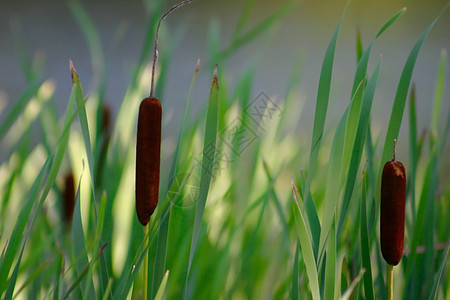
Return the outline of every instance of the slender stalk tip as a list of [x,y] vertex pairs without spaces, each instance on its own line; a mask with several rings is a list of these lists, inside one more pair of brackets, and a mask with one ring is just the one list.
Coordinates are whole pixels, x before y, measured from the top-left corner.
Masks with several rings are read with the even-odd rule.
[[158,50],[157,52],[158,42],[159,30],[161,23],[171,12],[184,5],[193,1],[195,0],[186,0],[172,6],[168,11],[167,11],[162,15],[158,22],[156,30],[156,34],[154,43],[153,62],[152,69],[151,86],[150,93],[150,97],[154,97],[154,84],[155,70],[156,64],[158,57]]
[[407,8],[408,7],[405,7],[401,10],[405,12],[406,12]]
[[393,157],[392,161],[395,162],[396,160],[396,145],[397,139],[394,139],[394,146]]

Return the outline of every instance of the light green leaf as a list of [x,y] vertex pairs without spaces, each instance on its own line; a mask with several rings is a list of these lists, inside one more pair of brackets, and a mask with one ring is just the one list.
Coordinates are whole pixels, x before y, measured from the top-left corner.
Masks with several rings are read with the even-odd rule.
[[363,268],[368,271],[364,274],[364,292],[366,299],[375,299],[373,285],[372,273],[370,255],[370,247],[368,234],[367,221],[367,210],[366,201],[370,200],[370,198],[366,198],[366,180],[365,173],[364,171],[362,181],[362,191],[360,203],[360,234],[361,252],[362,262]]
[[342,208],[339,215],[339,221],[337,231],[337,237],[339,238],[342,227],[346,217],[348,207],[351,200],[355,182],[359,167],[364,146],[365,138],[369,124],[371,109],[374,95],[378,80],[381,63],[380,61],[368,82],[363,95],[363,100],[356,134],[353,148],[351,154],[351,158],[342,204]]
[[308,175],[306,185],[304,189],[304,201],[305,209],[308,219],[309,229],[311,234],[315,256],[317,256],[319,246],[320,230],[320,225],[315,204],[310,196],[310,188],[315,169],[320,148],[322,141],[323,133],[327,112],[330,93],[333,65],[336,45],[338,35],[343,18],[350,1],[347,1],[344,11],[336,28],[326,51],[322,65],[319,82],[315,112],[313,132],[309,162]]
[[378,173],[375,198],[375,207],[378,208],[380,195],[379,188],[381,185],[381,173],[385,162],[389,160],[392,155],[394,145],[393,141],[398,138],[398,136],[403,116],[405,104],[414,68],[419,52],[424,41],[439,17],[438,16],[419,38],[412,49],[405,64],[399,81],[397,89],[386,135]]
[[156,294],[154,299],[157,300],[161,300],[166,298],[165,295],[166,287],[169,275],[169,271],[166,271],[166,272],[162,280],[158,290]]
[[294,261],[292,280],[291,296],[291,300],[298,300],[299,298],[299,273],[298,269],[299,259],[299,254],[300,244],[298,240],[297,243]]
[[[78,275],[82,275],[83,268],[89,264],[87,253],[86,243],[85,236],[83,229],[81,215],[80,191],[81,185],[81,181],[83,174],[81,174],[77,190],[76,199],[73,218],[72,231],[72,249],[73,257]],[[81,277],[79,282],[83,297],[85,298],[94,299],[95,297],[94,285],[92,279]],[[84,288],[88,284],[89,288],[85,294]],[[84,161],[83,163],[83,170],[84,168]],[[87,275],[87,273],[83,275]]]
[[344,294],[342,295],[341,300],[349,300],[358,284],[362,278],[363,274],[365,273],[365,269],[361,269],[358,275],[352,282]]
[[433,286],[429,295],[428,299],[437,299],[438,291],[439,286],[442,275],[444,272],[445,267],[447,263],[447,259],[450,247],[447,247],[444,252],[440,266],[433,283]]
[[335,287],[335,283],[338,273],[336,273],[336,242],[335,221],[335,217],[333,216],[332,224],[329,235],[327,246],[326,256],[325,277],[325,284],[324,289],[325,299],[334,299],[336,294]]
[[299,206],[294,191],[294,200],[293,207],[297,233],[300,242],[303,258],[306,268],[308,279],[313,300],[320,300],[320,294],[318,276],[316,267],[316,263],[313,252],[312,243],[309,237],[302,212]]
[[184,300],[188,293],[188,287],[190,271],[196,250],[201,227],[202,220],[212,176],[216,150],[216,143],[218,120],[219,93],[218,76],[218,70],[216,64],[208,104],[208,108],[205,127],[203,150],[203,156],[201,166],[200,190],[198,200],[196,204],[196,209],[193,233],[190,251],[189,259],[184,291]]

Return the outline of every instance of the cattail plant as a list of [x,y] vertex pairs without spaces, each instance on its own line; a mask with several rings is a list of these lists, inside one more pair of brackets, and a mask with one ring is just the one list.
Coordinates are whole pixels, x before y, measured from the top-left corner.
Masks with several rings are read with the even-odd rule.
[[109,144],[111,137],[111,109],[109,105],[103,102],[99,111],[99,118],[100,116],[99,129],[100,141],[99,146],[100,148],[98,154],[98,161],[96,170],[95,185],[96,187],[100,187],[102,181],[104,169],[105,162],[107,155]]
[[72,173],[73,172],[68,172],[64,180],[63,203],[63,217],[66,228],[67,228],[71,225],[74,211],[75,201],[75,188],[74,177]]
[[[159,28],[163,19],[173,11],[185,4],[194,0],[186,0],[175,5],[166,12],[159,20],[156,30],[154,46],[152,71],[150,96],[142,100],[139,109],[137,131],[136,158],[136,210],[139,221],[144,227],[144,246],[148,247],[148,223],[158,203],[160,172],[160,158],[162,106],[160,100],[154,96],[154,89],[155,69],[158,56],[157,52]],[[144,259],[144,288],[143,297],[147,300],[148,288],[148,251]]]
[[154,83],[156,62],[158,57],[157,50],[159,29],[163,19],[174,10],[185,4],[194,0],[187,0],[175,5],[164,14],[160,19],[157,26],[154,47],[150,96],[142,100],[139,109],[137,133],[136,158],[136,209],[139,221],[142,225],[146,226],[158,203],[160,167],[161,122],[162,109],[160,100],[154,96]]
[[388,264],[388,291],[389,299],[392,299],[393,289],[393,266],[397,265],[400,261],[403,253],[404,233],[405,206],[406,188],[406,174],[404,166],[401,162],[396,160],[396,140],[394,140],[394,150],[393,159],[385,164],[382,175],[381,194],[380,232],[381,238],[381,249],[383,257]]

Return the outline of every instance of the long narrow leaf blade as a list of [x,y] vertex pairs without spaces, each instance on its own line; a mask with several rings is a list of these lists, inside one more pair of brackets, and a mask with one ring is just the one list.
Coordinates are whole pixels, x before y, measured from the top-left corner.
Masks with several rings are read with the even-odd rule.
[[[74,211],[72,229],[72,235],[73,257],[75,261],[75,265],[79,276],[80,275],[85,266],[89,264],[85,239],[85,235],[83,229],[81,214],[80,192],[81,186],[81,180],[83,175],[81,175],[79,181],[76,197],[75,207]],[[80,282],[80,288],[84,293],[84,287],[89,283],[90,287],[87,294],[82,294],[84,298],[88,298],[95,297],[95,293],[93,289],[93,282],[88,282],[89,278],[82,278]]]
[[299,252],[300,244],[298,240],[297,243],[296,250],[295,254],[293,272],[291,294],[291,300],[298,300],[299,298],[299,275],[298,266]]
[[[293,208],[297,231],[297,234],[300,242],[303,258],[306,268],[308,279],[313,300],[320,300],[320,294],[318,277],[314,255],[312,246],[312,242],[309,237],[305,223],[305,219],[299,206],[296,198],[294,198]],[[293,194],[295,197],[295,192]]]
[[365,173],[364,171],[362,182],[362,189],[360,213],[360,237],[361,249],[362,265],[367,271],[364,275],[364,292],[366,299],[375,299],[373,286],[370,256],[370,247],[368,235],[367,220],[367,208],[366,201],[368,200],[366,197],[366,182]]
[[379,207],[379,188],[381,185],[381,176],[382,168],[386,161],[388,161],[393,152],[394,143],[393,142],[395,138],[397,140],[403,116],[407,96],[415,64],[422,45],[425,39],[437,21],[439,17],[437,17],[421,36],[415,44],[410,53],[403,69],[397,89],[386,135],[377,178],[375,202],[375,207]]
[[[343,17],[342,15],[329,44],[326,52],[324,58],[320,75],[316,105],[314,119],[313,133],[309,161],[309,165],[308,176],[304,192],[305,203],[304,203],[310,226],[311,233],[316,256],[319,248],[320,230],[320,224],[315,204],[309,195],[310,191],[310,187],[315,169],[322,140],[324,127],[326,118],[330,93],[335,50],[338,36]],[[344,14],[349,2],[348,1],[343,14]]]
[[363,275],[365,271],[365,269],[361,269],[361,270],[358,275],[352,282],[349,287],[343,295],[342,294],[341,300],[349,300],[355,290],[355,289],[362,278]]
[[450,247],[447,247],[444,254],[440,265],[439,270],[434,281],[433,286],[428,299],[437,299],[438,290],[441,278],[444,271],[445,267],[447,263],[447,259]]
[[164,276],[159,287],[154,299],[156,300],[160,300],[164,299],[168,279],[169,275],[169,271],[167,271]]
[[324,289],[325,299],[334,299],[336,294],[335,287],[335,282],[337,273],[336,272],[336,244],[335,223],[335,219],[333,216],[333,221],[328,240],[326,261],[325,272],[325,284]]
[[351,156],[347,181],[345,187],[344,196],[342,206],[340,213],[337,231],[337,237],[339,237],[346,215],[349,204],[353,191],[355,182],[359,167],[362,154],[366,135],[369,122],[371,109],[374,95],[378,80],[381,65],[381,61],[380,61],[368,82],[367,86],[364,92],[362,105],[354,145]]
[[11,277],[10,280],[4,299],[7,300],[8,300],[12,299],[14,291],[15,286],[17,279],[19,271],[19,268],[24,250],[25,247],[23,246],[21,251],[17,262]]
[[79,77],[73,65],[72,61],[70,61],[70,67],[72,74],[72,81],[74,88],[76,92],[75,96],[78,114],[80,121],[82,132],[84,142],[88,161],[89,169],[91,177],[91,184],[93,192],[94,198],[95,199],[94,169],[94,165],[92,149],[91,143],[88,123],[86,109],[83,94]]
[[203,151],[203,155],[201,167],[201,171],[200,188],[198,200],[196,204],[196,210],[194,222],[194,226],[192,240],[190,250],[188,266],[188,271],[186,277],[184,295],[184,299],[187,296],[190,271],[195,253],[200,232],[202,220],[211,181],[216,149],[216,143],[218,123],[219,90],[218,79],[218,71],[217,64],[214,72],[212,85],[208,103],[208,108],[206,120]]

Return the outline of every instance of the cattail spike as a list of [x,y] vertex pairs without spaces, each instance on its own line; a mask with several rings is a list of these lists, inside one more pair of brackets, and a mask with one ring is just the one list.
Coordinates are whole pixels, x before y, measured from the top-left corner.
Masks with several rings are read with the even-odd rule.
[[160,156],[161,134],[161,128],[162,110],[161,103],[156,97],[150,97],[145,99],[140,103],[138,122],[136,153],[136,209],[139,221],[145,226],[149,221],[158,203],[160,171]]
[[391,265],[397,265],[400,261],[403,253],[404,233],[405,206],[406,190],[406,174],[404,166],[401,162],[396,160],[395,148],[394,144],[394,157],[392,161],[388,161],[383,168],[381,188],[380,219],[380,230],[381,248],[382,254],[387,263]]
[[65,179],[64,188],[64,202],[63,200],[64,221],[67,227],[69,227],[72,221],[74,211],[75,203],[75,187],[74,178],[73,174],[70,172],[66,175]]
[[109,134],[111,125],[110,126],[111,120],[111,111],[110,106],[104,103],[103,103],[101,107],[101,127],[102,133]]

